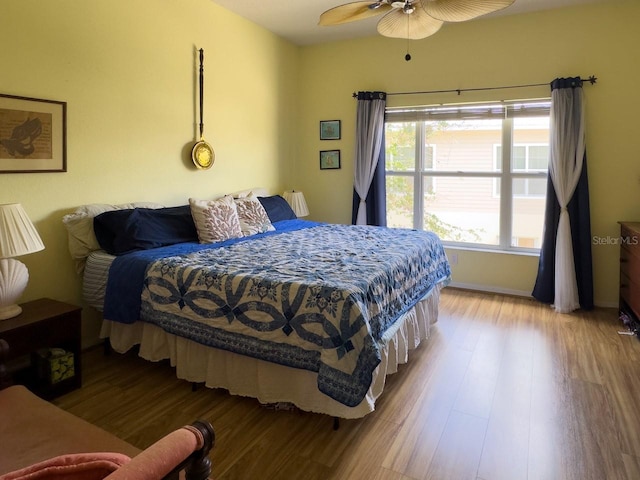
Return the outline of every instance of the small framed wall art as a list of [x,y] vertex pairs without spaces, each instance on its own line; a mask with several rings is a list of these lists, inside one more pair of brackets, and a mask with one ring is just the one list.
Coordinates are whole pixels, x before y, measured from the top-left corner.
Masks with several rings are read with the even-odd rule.
[[341,137],[341,120],[327,120],[325,121],[320,121],[320,140],[339,140]]
[[66,172],[66,102],[39,99],[0,94],[0,173]]
[[320,170],[331,169],[341,169],[340,156],[340,150],[328,150],[326,151],[320,151]]

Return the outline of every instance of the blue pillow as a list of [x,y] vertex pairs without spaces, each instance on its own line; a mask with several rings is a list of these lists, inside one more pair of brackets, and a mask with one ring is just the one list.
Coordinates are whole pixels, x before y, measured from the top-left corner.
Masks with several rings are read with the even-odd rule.
[[286,200],[281,195],[273,195],[275,196],[263,197],[258,197],[258,199],[266,211],[271,223],[284,220],[292,220],[297,219],[297,217]]
[[194,224],[189,205],[156,209],[140,208],[109,211],[94,217],[94,230],[99,244],[107,252],[114,255],[119,255],[138,250],[145,250],[180,243],[198,241],[197,231]]

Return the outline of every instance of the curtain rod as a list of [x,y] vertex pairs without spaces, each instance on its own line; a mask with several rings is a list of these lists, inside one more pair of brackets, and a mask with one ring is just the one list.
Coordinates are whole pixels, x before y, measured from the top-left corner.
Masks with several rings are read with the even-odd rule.
[[[544,86],[549,86],[551,82],[546,82],[544,83],[522,85],[503,86],[495,87],[470,88],[462,89],[438,90],[427,91],[401,92],[387,93],[386,96],[399,95],[429,94],[438,93],[456,93],[460,96],[462,92],[477,91],[498,90],[503,89],[522,88]],[[591,75],[586,80],[580,79],[594,85],[597,81],[597,77]],[[354,91],[353,98],[357,98],[358,94]]]

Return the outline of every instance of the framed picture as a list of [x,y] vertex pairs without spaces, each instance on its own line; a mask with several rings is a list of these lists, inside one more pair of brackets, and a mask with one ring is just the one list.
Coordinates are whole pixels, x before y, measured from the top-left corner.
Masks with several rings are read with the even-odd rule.
[[326,151],[320,151],[320,170],[329,169],[341,169],[340,158],[340,150],[328,150]]
[[46,100],[0,94],[0,173],[62,172],[66,172],[66,102]]
[[327,121],[320,121],[320,140],[339,140],[341,137],[341,120],[329,120]]

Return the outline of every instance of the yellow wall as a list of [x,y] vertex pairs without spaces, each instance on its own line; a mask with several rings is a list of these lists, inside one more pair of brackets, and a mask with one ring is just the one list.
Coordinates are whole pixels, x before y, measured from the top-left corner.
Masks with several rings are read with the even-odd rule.
[[[295,172],[296,187],[304,191],[313,218],[342,223],[350,223],[356,103],[351,94],[359,90],[379,90],[392,92],[459,89],[549,82],[556,77],[597,75],[598,84],[584,86],[587,100],[587,143],[593,235],[606,239],[593,244],[595,295],[596,304],[607,306],[617,305],[618,271],[618,246],[606,242],[619,236],[617,221],[640,219],[640,135],[636,134],[637,118],[627,107],[640,104],[640,92],[635,84],[640,77],[640,64],[631,53],[640,43],[640,3],[623,0],[531,14],[479,20],[460,24],[446,24],[435,36],[410,43],[411,62],[404,61],[408,42],[379,36],[303,48],[301,56],[301,85],[307,92],[301,94],[299,115],[300,141]],[[458,255],[458,263],[453,266],[453,279],[456,284],[514,293],[530,294],[537,270],[538,257],[450,250]],[[408,96],[389,96],[387,105],[431,104],[550,96],[548,87],[526,89]],[[341,119],[343,126],[342,141],[322,141],[318,139],[318,120]],[[342,170],[319,171],[318,150],[340,148],[342,155]]]
[[[41,234],[46,250],[19,258],[29,267],[31,279],[22,301],[45,296],[82,305],[80,283],[68,252],[66,234],[60,219],[83,203],[118,203],[144,200],[173,205],[186,204],[189,196],[204,198],[255,186],[264,186],[275,192],[285,188],[295,146],[291,131],[295,124],[298,48],[207,0],[59,0],[52,2],[36,0],[3,0],[0,37],[0,93],[68,102],[68,171],[64,173],[0,174],[0,203],[21,202]],[[197,48],[205,50],[205,137],[216,150],[216,162],[211,170],[197,171],[191,162],[190,152],[198,131]],[[84,341],[96,339],[96,313],[87,307],[84,312]]]

